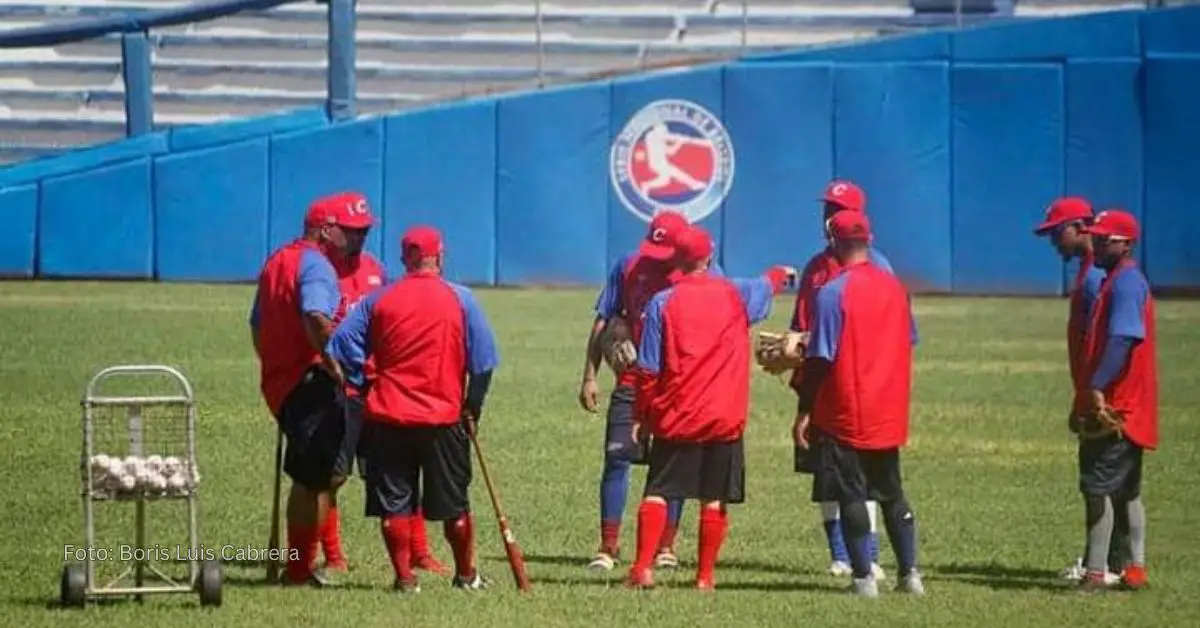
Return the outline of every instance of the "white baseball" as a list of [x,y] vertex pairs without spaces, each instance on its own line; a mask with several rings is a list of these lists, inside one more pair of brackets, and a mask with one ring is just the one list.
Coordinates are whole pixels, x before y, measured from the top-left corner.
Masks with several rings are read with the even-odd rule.
[[124,464],[122,460],[114,457],[109,459],[107,471],[107,476],[112,477],[118,477],[124,473]]
[[165,491],[167,487],[167,479],[158,474],[149,475],[148,485],[151,490],[158,493],[161,493]]
[[149,473],[156,474],[161,471],[163,464],[163,460],[161,456],[156,455],[152,455],[145,459],[144,466]]
[[174,493],[183,493],[186,486],[186,479],[183,475],[177,474],[167,479],[167,485],[170,491]]
[[107,455],[103,454],[92,455],[90,462],[90,466],[93,471],[106,473],[110,459]]
[[142,469],[143,463],[141,459],[135,456],[128,456],[124,461],[124,470],[126,474],[135,475]]
[[142,487],[147,487],[150,483],[151,476],[155,478],[156,474],[151,474],[146,468],[141,468],[135,475],[136,485]]
[[123,491],[132,491],[137,485],[137,479],[135,475],[129,474],[123,474],[120,478],[120,486]]
[[176,474],[182,467],[181,461],[177,457],[169,456],[162,461],[162,474],[169,477]]

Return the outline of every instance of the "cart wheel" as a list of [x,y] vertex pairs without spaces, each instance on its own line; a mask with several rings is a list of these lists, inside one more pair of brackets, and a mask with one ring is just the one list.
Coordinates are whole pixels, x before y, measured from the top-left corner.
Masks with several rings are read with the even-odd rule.
[[60,586],[60,598],[64,607],[84,608],[86,600],[86,573],[84,567],[78,564],[68,564],[63,567]]
[[222,580],[221,562],[214,560],[206,560],[201,562],[199,570],[198,585],[201,606],[220,606],[222,602],[222,594],[221,590]]

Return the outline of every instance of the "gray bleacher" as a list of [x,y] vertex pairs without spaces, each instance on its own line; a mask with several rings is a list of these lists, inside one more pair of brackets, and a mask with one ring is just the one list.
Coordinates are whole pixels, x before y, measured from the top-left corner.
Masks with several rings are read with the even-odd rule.
[[[357,37],[359,110],[365,113],[397,110],[433,101],[582,80],[605,73],[626,73],[666,63],[690,63],[874,36],[880,33],[953,23],[953,17],[917,20],[907,0],[747,0],[745,13],[741,0],[553,0],[542,3],[542,55],[538,54],[534,3],[527,0],[457,0],[432,3],[427,0],[359,0]],[[156,125],[194,124],[322,103],[325,88],[325,6],[306,3],[152,32]],[[48,48],[0,49],[0,163],[116,138],[125,134],[119,38],[111,36]],[[100,16],[185,4],[166,0],[5,0],[0,6],[0,29]],[[1024,0],[1016,12],[1050,14],[1142,6],[1142,2],[1082,0]]]

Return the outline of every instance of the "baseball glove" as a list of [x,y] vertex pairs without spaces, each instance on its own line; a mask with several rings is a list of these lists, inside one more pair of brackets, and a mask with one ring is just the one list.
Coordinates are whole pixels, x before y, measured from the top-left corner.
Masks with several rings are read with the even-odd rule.
[[805,348],[809,339],[809,333],[788,331],[781,333],[762,331],[757,334],[756,361],[766,372],[775,375],[780,374],[799,367],[803,365]]
[[614,318],[607,321],[599,340],[603,357],[605,361],[615,373],[619,374],[634,365],[637,360],[637,349],[633,343],[631,331],[625,321],[620,318]]
[[1125,418],[1121,412],[1109,406],[1104,406],[1097,410],[1079,417],[1078,422],[1078,434],[1081,439],[1088,440],[1102,438],[1114,433],[1119,436],[1123,430]]

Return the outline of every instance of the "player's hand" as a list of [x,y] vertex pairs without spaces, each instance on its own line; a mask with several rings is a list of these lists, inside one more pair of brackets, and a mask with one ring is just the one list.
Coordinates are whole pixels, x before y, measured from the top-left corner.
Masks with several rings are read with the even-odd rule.
[[1091,390],[1090,392],[1092,408],[1091,408],[1093,412],[1098,412],[1104,409],[1107,405],[1103,392],[1099,390]]
[[596,379],[584,379],[581,384],[578,399],[581,406],[584,410],[590,413],[597,413],[599,389]]
[[337,361],[327,354],[323,353],[321,366],[335,381],[340,386],[345,386],[345,377],[340,365]]
[[809,440],[809,433],[810,417],[807,413],[796,416],[793,426],[792,432],[794,443],[799,447],[803,449],[809,449],[810,445]]
[[639,443],[641,439],[642,433],[642,427],[640,422],[634,421],[632,425],[631,432],[631,441],[634,443]]

